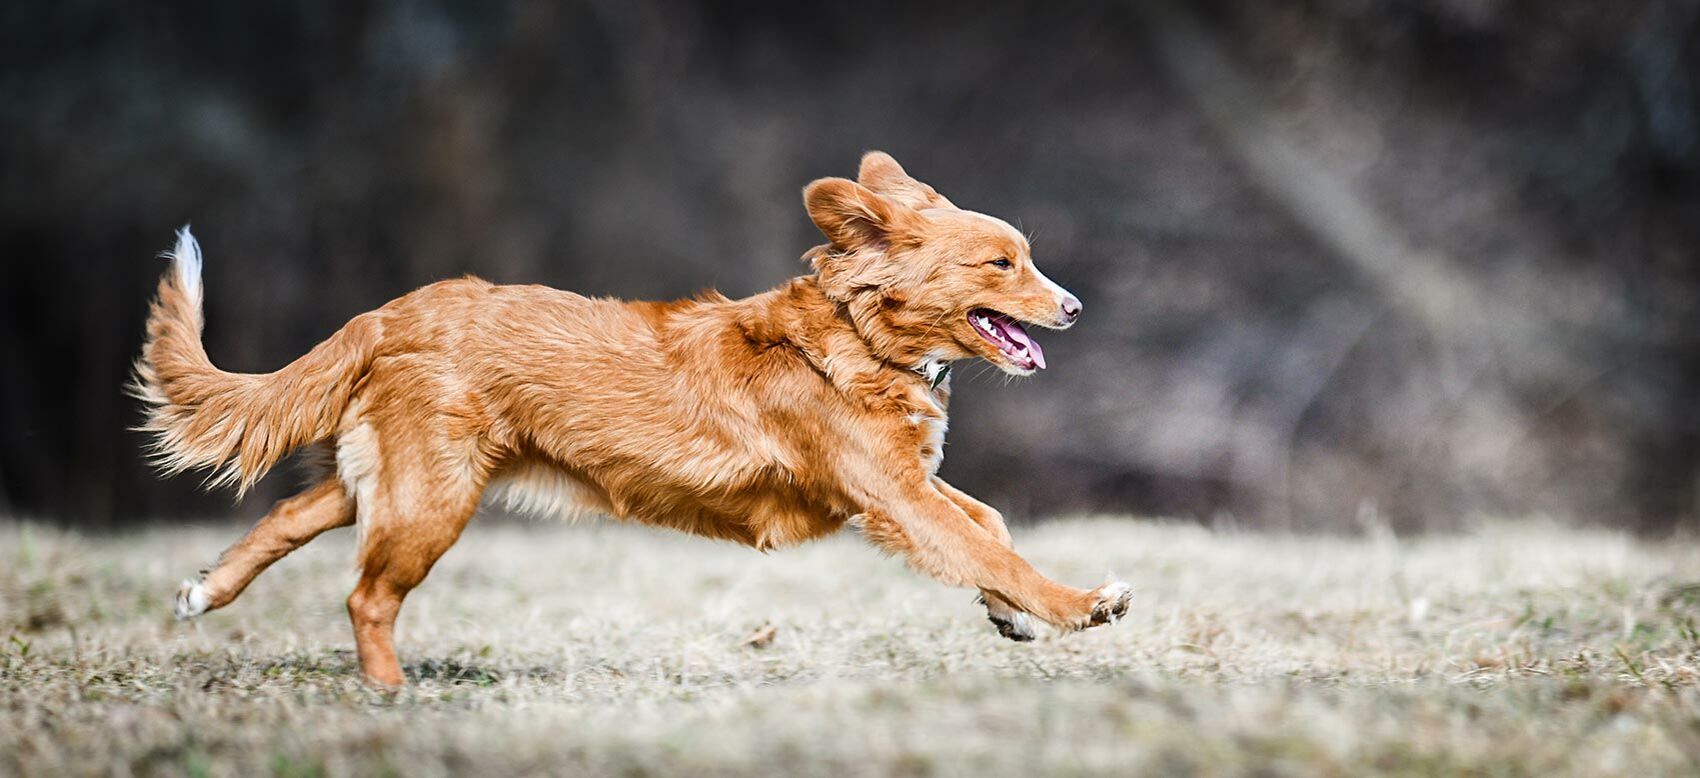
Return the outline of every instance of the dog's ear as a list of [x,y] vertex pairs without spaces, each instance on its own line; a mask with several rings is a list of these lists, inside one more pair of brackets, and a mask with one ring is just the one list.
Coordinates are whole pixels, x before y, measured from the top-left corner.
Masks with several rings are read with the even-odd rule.
[[812,220],[831,243],[811,249],[805,256],[814,268],[822,290],[831,299],[847,301],[859,290],[883,288],[888,285],[898,264],[889,259],[892,246],[913,244],[919,241],[921,216],[908,206],[843,178],[824,178],[812,182],[804,191],[805,206]]
[[912,221],[917,217],[912,209],[892,199],[874,192],[861,185],[843,178],[823,178],[810,183],[804,190],[805,207],[811,219],[835,248],[849,252],[870,249],[882,251],[911,233]]
[[869,151],[862,157],[858,177],[859,183],[873,191],[890,197],[914,209],[941,208],[956,209],[954,205],[930,186],[908,175],[892,156],[881,151]]

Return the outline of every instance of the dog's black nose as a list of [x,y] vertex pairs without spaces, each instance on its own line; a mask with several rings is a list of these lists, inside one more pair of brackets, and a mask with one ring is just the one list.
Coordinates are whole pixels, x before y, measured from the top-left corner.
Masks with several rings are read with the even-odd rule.
[[1070,321],[1076,320],[1084,308],[1081,301],[1072,296],[1067,296],[1061,304],[1061,309],[1064,317]]

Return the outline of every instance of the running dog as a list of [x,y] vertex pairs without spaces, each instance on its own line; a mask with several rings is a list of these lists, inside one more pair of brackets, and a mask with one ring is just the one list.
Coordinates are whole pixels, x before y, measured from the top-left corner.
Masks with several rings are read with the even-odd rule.
[[1069,632],[1115,621],[1127,611],[1132,591],[1122,582],[1082,590],[1050,581],[1014,552],[1001,514],[940,479],[951,361],[978,357],[1020,377],[1046,367],[1045,354],[1027,328],[1067,329],[1081,315],[1082,302],[1038,271],[1025,236],[1002,220],[957,207],[883,153],[871,151],[861,161],[858,181],[823,177],[803,189],[807,213],[829,242],[805,253],[813,272],[762,294],[734,301],[713,292],[673,303],[592,299],[542,286],[498,286],[471,277],[428,285],[356,318],[295,362],[270,374],[234,374],[214,367],[202,345],[202,254],[188,228],[182,229],[153,303],[133,388],[149,412],[143,427],[163,471],[209,469],[209,483],[245,491],[291,451],[310,446],[334,460],[334,471],[295,497],[281,501],[202,575],[184,582],[175,609],[183,619],[228,605],[269,565],[329,529],[357,525],[360,578],[347,601],[363,675],[378,686],[404,684],[391,633],[404,599],[459,536],[489,490],[537,513],[599,513],[767,549],[796,544],[855,525],[871,543],[948,585],[977,588],[1000,635],[1032,640],[1035,620]]

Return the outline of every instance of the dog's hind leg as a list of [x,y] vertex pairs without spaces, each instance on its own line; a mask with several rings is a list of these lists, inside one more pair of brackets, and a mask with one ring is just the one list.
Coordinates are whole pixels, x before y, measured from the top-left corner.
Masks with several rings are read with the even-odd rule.
[[[375,684],[392,687],[406,682],[393,646],[394,626],[405,596],[424,579],[434,564],[456,541],[477,508],[481,488],[466,484],[455,485],[452,478],[423,478],[392,482],[376,496],[374,505],[361,505],[362,523],[369,522],[361,555],[362,576],[346,603],[354,630],[357,650],[364,677]],[[396,495],[423,495],[399,499]]]
[[177,593],[175,611],[178,618],[189,618],[229,604],[268,566],[328,530],[353,524],[355,517],[354,505],[347,495],[341,482],[333,477],[325,480],[295,496],[280,501],[240,540],[225,551],[214,568],[193,579],[186,580]]

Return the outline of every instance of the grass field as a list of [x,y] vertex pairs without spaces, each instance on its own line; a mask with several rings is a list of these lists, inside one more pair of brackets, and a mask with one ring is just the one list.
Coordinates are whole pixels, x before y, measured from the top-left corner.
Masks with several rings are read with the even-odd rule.
[[[1044,571],[1075,584],[1096,583],[1111,568],[1138,590],[1131,617],[1110,628],[1019,645],[998,639],[967,591],[942,588],[877,555],[852,535],[770,555],[630,526],[476,523],[404,609],[398,642],[412,687],[391,695],[360,685],[341,602],[353,583],[351,532],[326,537],[273,568],[230,608],[184,624],[169,618],[176,581],[210,561],[242,528],[221,526],[82,537],[37,525],[0,525],[0,774],[316,775],[321,774],[842,774],[1227,773],[1353,775],[1371,772],[1572,775],[1690,773],[1700,768],[1700,553],[1691,541],[1637,542],[1619,534],[1499,523],[1471,535],[1410,541],[1217,534],[1186,525],[1082,519],[1017,530],[1017,546]],[[744,643],[764,623],[775,628],[770,645]]]

